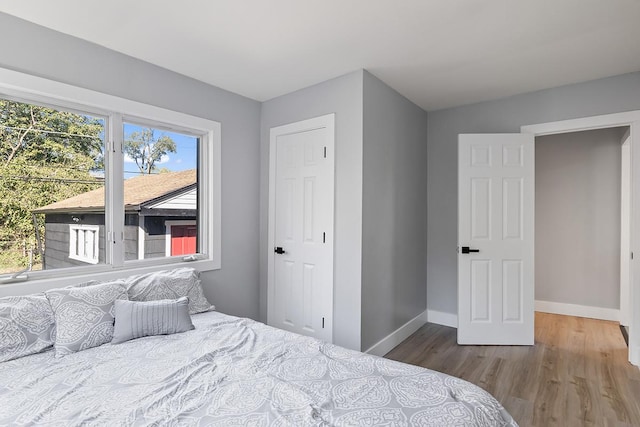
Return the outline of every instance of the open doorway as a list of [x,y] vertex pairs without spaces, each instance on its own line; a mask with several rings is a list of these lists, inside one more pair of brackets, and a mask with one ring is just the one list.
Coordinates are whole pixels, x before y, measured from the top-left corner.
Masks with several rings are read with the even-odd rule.
[[[640,110],[619,113],[531,125],[522,126],[520,131],[537,137],[547,135],[617,127],[629,127],[629,134],[626,140],[622,142],[623,147],[628,140],[628,160],[624,164],[629,166],[629,181],[633,184],[630,189],[629,212],[629,250],[621,249],[627,252],[629,265],[628,298],[625,302],[625,290],[621,291],[622,308],[627,313],[628,333],[628,360],[636,366],[640,366],[640,310],[640,264],[633,260],[633,251],[637,252],[637,246],[640,242],[640,214],[640,183],[640,139]],[[624,261],[621,256],[621,269]]]
[[[458,344],[533,345],[535,276],[534,235],[534,157],[535,137],[611,128],[629,128],[629,173],[631,183],[629,217],[629,251],[621,249],[621,243],[609,252],[617,253],[619,266],[622,262],[621,252],[626,251],[629,261],[629,298],[628,361],[640,367],[640,264],[632,258],[633,252],[639,252],[640,234],[640,110],[621,113],[523,126],[520,134],[459,134],[458,154]],[[516,338],[502,332],[513,324],[522,325],[527,337],[520,335]],[[546,302],[567,307],[592,310],[595,305]],[[599,308],[610,313],[614,320],[619,321],[620,303],[616,307],[614,301],[613,308]],[[576,242],[571,242],[560,255],[576,249]],[[592,192],[598,177],[584,180],[592,183],[587,192]],[[558,198],[564,198],[575,190],[568,188]],[[508,249],[513,240],[523,248]],[[600,230],[597,222],[591,229],[595,236]],[[620,188],[615,205],[621,206]],[[600,263],[600,257],[594,257],[592,263]],[[622,230],[618,219],[618,239]],[[503,253],[505,249],[511,254],[507,259]],[[569,163],[574,160],[570,156],[564,160]],[[621,165],[616,179],[621,179]],[[619,269],[618,276],[613,282],[620,281]],[[621,138],[616,144],[624,145]]]
[[621,126],[536,137],[535,262],[535,291],[537,311],[614,321],[623,323],[622,314],[629,299],[630,237],[629,233],[630,195],[630,159],[629,126]]

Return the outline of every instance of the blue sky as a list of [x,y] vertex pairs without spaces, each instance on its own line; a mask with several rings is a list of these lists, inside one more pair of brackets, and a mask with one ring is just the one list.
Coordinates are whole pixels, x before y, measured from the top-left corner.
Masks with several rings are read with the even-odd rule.
[[[166,168],[172,171],[180,171],[189,169],[193,169],[197,167],[197,138],[193,136],[162,130],[155,129],[155,136],[157,138],[166,135],[173,139],[176,144],[176,153],[169,153],[162,158],[161,162],[156,163],[157,168]],[[129,178],[138,175],[138,169],[134,161],[125,157],[124,171],[125,169],[125,178]],[[132,124],[124,123],[124,132],[125,140],[129,139],[131,133],[141,131],[146,127]]]

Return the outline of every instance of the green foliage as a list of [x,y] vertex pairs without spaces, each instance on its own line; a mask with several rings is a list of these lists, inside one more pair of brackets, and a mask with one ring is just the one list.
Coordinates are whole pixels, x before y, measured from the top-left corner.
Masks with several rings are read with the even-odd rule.
[[164,135],[157,137],[154,130],[150,128],[146,128],[139,132],[133,132],[125,142],[124,147],[125,152],[136,164],[142,174],[150,174],[156,171],[156,165],[162,157],[169,153],[176,153],[176,145],[171,137]]
[[79,156],[88,158],[93,167],[99,167],[102,160],[102,141],[99,137],[103,129],[102,123],[98,120],[81,115],[12,101],[0,100],[0,159],[5,165],[9,163],[17,156],[23,156],[29,160],[74,166]]
[[[16,264],[8,268],[25,267],[24,245],[36,245],[36,230],[32,214],[32,210],[99,187],[104,184],[90,173],[103,168],[102,122],[90,117],[43,107],[0,99],[0,241],[6,246],[14,247],[22,246],[24,251],[8,250],[16,256],[4,254],[0,271],[7,268],[8,263]],[[40,236],[44,236],[44,218],[37,219]]]

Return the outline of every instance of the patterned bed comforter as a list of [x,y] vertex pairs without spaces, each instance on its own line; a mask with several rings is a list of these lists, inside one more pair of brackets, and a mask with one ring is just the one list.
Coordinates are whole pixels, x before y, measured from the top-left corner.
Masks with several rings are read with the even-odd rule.
[[117,345],[108,344],[56,359],[51,351],[0,363],[0,425],[127,425],[302,426],[330,425],[343,426],[516,426],[515,422],[491,395],[466,381],[422,368],[367,355],[273,328],[263,324],[214,312],[193,315],[195,330],[175,335],[143,338]]

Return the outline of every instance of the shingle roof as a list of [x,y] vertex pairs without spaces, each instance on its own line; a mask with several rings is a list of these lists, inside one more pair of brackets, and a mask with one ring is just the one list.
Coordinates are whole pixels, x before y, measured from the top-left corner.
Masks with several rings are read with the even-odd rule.
[[[197,180],[197,169],[192,169],[178,172],[170,172],[153,175],[143,175],[124,180],[124,196],[125,210],[133,209],[143,204],[196,184]],[[59,201],[34,210],[37,213],[88,211],[104,211],[105,192],[103,187],[95,190],[89,191],[70,198]]]

